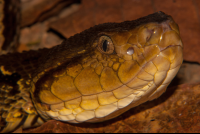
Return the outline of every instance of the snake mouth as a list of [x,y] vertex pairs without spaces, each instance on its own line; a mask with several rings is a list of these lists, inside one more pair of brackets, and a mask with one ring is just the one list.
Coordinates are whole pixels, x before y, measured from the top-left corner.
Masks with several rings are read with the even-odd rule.
[[165,48],[164,48],[160,50],[161,52],[171,47],[177,47],[175,46],[183,47],[183,45],[181,44],[177,44],[179,45],[170,45]]

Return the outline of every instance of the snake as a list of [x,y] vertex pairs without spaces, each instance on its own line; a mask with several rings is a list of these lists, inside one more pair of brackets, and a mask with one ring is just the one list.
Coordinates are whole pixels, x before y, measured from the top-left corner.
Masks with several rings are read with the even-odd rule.
[[[0,58],[0,132],[12,132],[21,126],[23,129],[40,126],[45,122],[52,119],[70,123],[79,123],[90,122],[88,123],[102,122],[117,117],[126,111],[143,103],[157,98],[164,93],[167,87],[178,72],[183,60],[183,45],[180,35],[179,28],[171,16],[160,11],[132,21],[126,21],[119,23],[106,23],[97,25],[68,38],[59,45],[49,49],[45,48],[43,49],[27,51],[20,53],[15,52],[1,55]],[[2,36],[6,38],[1,32]]]

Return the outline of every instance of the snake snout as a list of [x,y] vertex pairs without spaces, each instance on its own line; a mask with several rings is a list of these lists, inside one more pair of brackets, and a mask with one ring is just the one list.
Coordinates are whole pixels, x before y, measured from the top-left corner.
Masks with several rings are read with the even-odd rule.
[[162,51],[170,47],[177,46],[183,47],[183,46],[179,33],[179,29],[176,23],[172,20],[168,20],[166,21],[161,23],[161,25],[163,32],[160,37],[160,41],[159,41],[158,45],[161,51]]
[[162,26],[163,32],[165,32],[171,30],[172,30],[172,29],[169,24],[170,20],[166,20],[168,21],[165,21],[161,23],[161,28]]

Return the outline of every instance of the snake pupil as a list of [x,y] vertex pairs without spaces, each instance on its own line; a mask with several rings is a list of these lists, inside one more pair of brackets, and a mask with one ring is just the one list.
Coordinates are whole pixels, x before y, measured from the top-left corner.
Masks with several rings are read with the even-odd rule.
[[100,36],[98,40],[98,47],[97,47],[100,52],[106,54],[112,54],[114,51],[114,45],[110,37],[105,35],[101,36]]
[[106,40],[103,42],[103,46],[101,47],[103,47],[103,51],[106,52],[107,50],[107,46],[109,42]]

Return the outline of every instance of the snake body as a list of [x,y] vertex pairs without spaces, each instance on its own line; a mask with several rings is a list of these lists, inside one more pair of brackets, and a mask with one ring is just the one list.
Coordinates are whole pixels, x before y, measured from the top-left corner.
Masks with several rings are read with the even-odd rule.
[[71,123],[94,122],[100,122],[114,118],[133,107],[145,102],[159,97],[165,90],[180,68],[183,59],[182,50],[182,43],[179,32],[178,25],[173,21],[172,17],[161,12],[158,12],[133,21],[127,21],[120,23],[108,23],[97,25],[71,37],[66,40],[61,44],[50,49],[43,49],[36,51],[32,51],[20,53],[14,53],[0,56],[0,109],[1,121],[0,130],[3,132],[9,132],[14,130],[21,126],[27,128],[40,125],[48,120],[53,119]]

